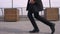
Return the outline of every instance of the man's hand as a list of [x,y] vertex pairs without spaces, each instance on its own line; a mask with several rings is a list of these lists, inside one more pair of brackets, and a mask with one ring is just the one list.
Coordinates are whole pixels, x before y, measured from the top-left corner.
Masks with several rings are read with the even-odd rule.
[[28,3],[34,4],[36,2],[34,0],[30,0],[30,2]]

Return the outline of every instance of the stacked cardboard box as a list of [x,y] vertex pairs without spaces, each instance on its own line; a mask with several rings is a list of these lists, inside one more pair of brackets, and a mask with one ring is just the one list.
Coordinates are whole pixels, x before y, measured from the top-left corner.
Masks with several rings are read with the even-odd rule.
[[19,10],[16,8],[5,8],[4,11],[4,21],[18,21],[19,19]]
[[44,11],[44,15],[47,20],[59,20],[59,9],[57,8],[46,8]]

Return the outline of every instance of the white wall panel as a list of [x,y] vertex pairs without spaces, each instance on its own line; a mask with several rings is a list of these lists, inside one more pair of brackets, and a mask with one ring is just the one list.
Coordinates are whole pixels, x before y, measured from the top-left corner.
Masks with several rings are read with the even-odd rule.
[[21,9],[19,8],[18,7],[19,13],[19,15],[22,15]]
[[13,6],[14,8],[19,7],[26,7],[27,3],[28,0],[13,0]]
[[0,8],[11,8],[12,6],[11,7],[12,3],[12,0],[0,0]]
[[2,12],[0,8],[0,16],[2,16]]
[[49,0],[42,0],[43,6],[45,7],[49,7]]
[[60,7],[60,0],[51,0],[51,6],[54,7]]
[[23,15],[27,15],[28,10],[27,12],[26,9],[26,8],[23,8]]

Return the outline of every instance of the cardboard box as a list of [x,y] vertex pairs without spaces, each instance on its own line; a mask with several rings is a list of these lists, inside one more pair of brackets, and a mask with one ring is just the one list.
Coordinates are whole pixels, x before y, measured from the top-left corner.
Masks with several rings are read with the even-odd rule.
[[57,8],[46,8],[44,11],[44,15],[47,20],[56,20],[54,21],[59,20],[59,9]]
[[19,19],[19,10],[16,8],[5,8],[4,11],[4,21],[11,21],[9,22],[14,21],[18,21]]

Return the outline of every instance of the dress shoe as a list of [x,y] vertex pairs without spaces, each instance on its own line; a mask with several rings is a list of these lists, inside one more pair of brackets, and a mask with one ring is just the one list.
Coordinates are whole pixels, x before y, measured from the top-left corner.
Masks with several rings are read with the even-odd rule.
[[52,24],[54,25],[50,26],[52,32],[50,33],[53,34],[54,34],[55,30],[55,24]]
[[39,29],[35,29],[32,31],[28,31],[31,33],[38,33],[39,31]]

